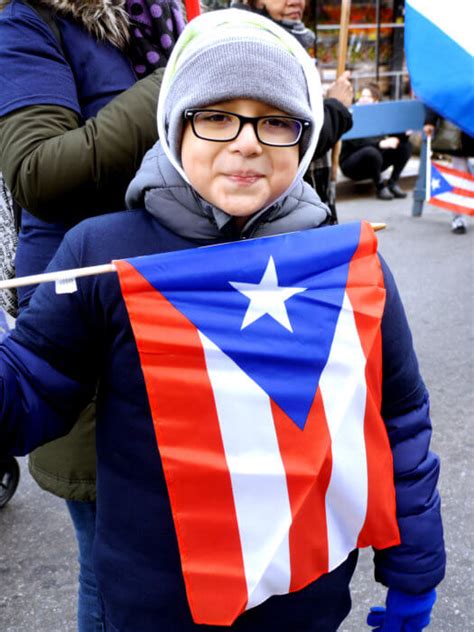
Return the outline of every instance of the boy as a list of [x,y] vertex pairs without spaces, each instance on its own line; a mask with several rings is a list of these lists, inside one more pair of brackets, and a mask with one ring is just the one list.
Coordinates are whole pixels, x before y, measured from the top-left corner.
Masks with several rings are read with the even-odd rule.
[[[0,381],[3,391],[0,413],[0,444],[6,452],[23,453],[67,431],[99,381],[97,434],[98,508],[95,558],[98,581],[105,608],[106,631],[139,632],[235,629],[241,632],[303,632],[336,630],[350,609],[349,583],[358,555],[352,549],[338,565],[287,594],[269,584],[265,598],[250,599],[225,623],[194,616],[197,606],[182,576],[192,563],[178,524],[184,517],[170,513],[175,500],[165,482],[151,415],[151,395],[140,366],[143,344],[135,342],[117,277],[111,274],[80,280],[76,292],[57,296],[50,285],[41,286],[9,339],[1,346]],[[67,235],[50,269],[64,270],[147,254],[188,249],[201,245],[315,228],[327,222],[328,211],[301,178],[314,151],[322,118],[322,104],[316,71],[299,44],[279,27],[262,17],[231,10],[205,15],[189,24],[176,46],[163,80],[158,110],[158,126],[161,142],[148,153],[126,196],[129,206],[146,208],[88,220]],[[392,443],[397,493],[397,546],[377,552],[377,578],[390,587],[387,612],[375,612],[376,624],[385,617],[385,629],[401,630],[407,621],[426,626],[434,599],[434,588],[444,576],[444,553],[436,482],[439,462],[427,449],[430,425],[426,390],[420,377],[405,316],[391,276],[384,267],[387,300],[382,325],[384,383],[382,412]],[[204,584],[223,572],[222,586],[206,598],[220,606],[236,581],[230,569],[211,564],[192,570]],[[197,422],[191,432],[200,435],[208,428],[199,408],[185,417]],[[178,387],[187,391],[195,389],[196,372],[190,369]],[[292,328],[284,307],[271,317],[290,332]],[[211,524],[195,524],[202,540]],[[199,512],[199,490],[191,488],[191,496]],[[220,541],[217,524],[216,546],[226,550],[230,543]],[[249,284],[234,283],[239,293],[249,291]],[[165,339],[175,336],[168,323],[163,332]],[[177,465],[183,456],[176,444],[174,457]],[[173,356],[164,381],[173,377]],[[284,288],[288,293],[303,292],[305,288]],[[269,263],[267,281],[274,274]],[[145,328],[156,320],[152,315]]]

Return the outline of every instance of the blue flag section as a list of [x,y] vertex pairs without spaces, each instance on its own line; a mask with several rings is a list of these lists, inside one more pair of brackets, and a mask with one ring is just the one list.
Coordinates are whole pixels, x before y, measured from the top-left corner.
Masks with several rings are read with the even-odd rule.
[[465,172],[453,169],[437,163],[431,162],[431,168],[429,198],[429,203],[452,212],[474,216],[474,176]]
[[474,3],[470,0],[407,0],[405,7],[405,49],[408,69],[412,86],[415,94],[422,102],[472,136],[474,136],[474,39],[473,35],[474,13]]
[[[327,361],[346,288],[349,265],[359,244],[362,225],[354,223],[344,225],[246,241],[134,259],[129,261],[138,272],[197,328],[226,354],[266,392],[299,427],[303,428],[315,396],[321,373]],[[292,361],[297,356],[298,364]]]
[[432,162],[431,167],[431,181],[430,179],[431,196],[449,192],[453,191],[453,186],[449,183],[436,166]]

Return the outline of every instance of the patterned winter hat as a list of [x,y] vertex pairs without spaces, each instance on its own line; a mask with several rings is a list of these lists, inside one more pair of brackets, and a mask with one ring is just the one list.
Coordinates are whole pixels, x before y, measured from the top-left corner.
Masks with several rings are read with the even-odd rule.
[[178,41],[168,64],[163,80],[158,109],[158,124],[160,140],[176,168],[181,172],[180,150],[183,127],[183,113],[188,108],[204,107],[219,102],[240,98],[247,98],[265,102],[291,115],[312,121],[312,130],[302,138],[302,154],[316,143],[322,121],[322,101],[319,77],[313,62],[297,41],[280,27],[265,17],[234,8],[205,14],[195,19],[186,27]]

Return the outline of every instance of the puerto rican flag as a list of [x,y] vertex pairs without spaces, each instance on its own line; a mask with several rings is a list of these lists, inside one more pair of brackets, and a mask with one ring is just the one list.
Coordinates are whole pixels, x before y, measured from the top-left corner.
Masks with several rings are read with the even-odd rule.
[[432,161],[430,171],[428,201],[431,204],[456,213],[474,216],[474,175],[447,167]]
[[417,97],[439,114],[458,126],[468,134],[474,137],[474,39],[473,35],[474,13],[474,1],[466,0],[405,0],[405,49],[408,69],[413,90]]
[[196,624],[231,625],[241,613],[276,595],[298,590],[340,565],[354,548],[372,545],[380,549],[400,543],[395,511],[392,455],[381,413],[381,319],[386,298],[374,232],[368,223],[356,223],[115,262],[141,361],[160,454],[166,478],[176,530],[189,605]]

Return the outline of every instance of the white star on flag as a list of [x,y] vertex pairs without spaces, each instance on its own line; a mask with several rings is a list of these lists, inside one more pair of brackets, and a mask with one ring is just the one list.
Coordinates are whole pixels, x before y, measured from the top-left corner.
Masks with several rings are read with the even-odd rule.
[[434,190],[440,188],[441,184],[440,180],[437,178],[432,178],[431,181],[431,189]]
[[278,279],[275,264],[271,255],[260,283],[256,284],[252,283],[229,282],[234,288],[248,298],[250,302],[246,312],[241,326],[241,330],[248,326],[266,314],[272,317],[280,324],[289,331],[293,331],[284,302],[294,295],[304,291],[308,288],[292,287],[283,287],[278,285]]

